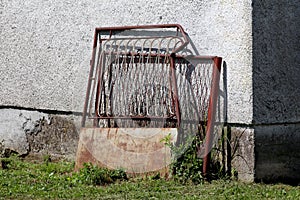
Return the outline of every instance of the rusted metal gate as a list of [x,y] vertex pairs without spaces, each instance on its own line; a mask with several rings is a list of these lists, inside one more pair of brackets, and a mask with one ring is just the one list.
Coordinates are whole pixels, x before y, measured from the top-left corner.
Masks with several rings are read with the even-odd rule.
[[[131,159],[139,162],[140,168],[132,172],[145,172],[155,170],[163,167],[170,162],[171,153],[165,149],[159,140],[171,134],[173,143],[181,143],[186,140],[187,136],[191,133],[200,138],[204,142],[202,148],[199,148],[199,155],[203,155],[204,159],[203,173],[206,173],[208,164],[209,152],[211,148],[219,86],[219,81],[222,58],[214,56],[194,56],[193,49],[189,47],[189,38],[180,25],[174,24],[168,25],[154,25],[96,28],[94,38],[93,51],[90,66],[90,71],[82,121],[82,127],[77,155],[76,165],[80,167],[83,162],[90,162],[111,167],[117,167],[134,168],[134,163],[126,165]],[[136,153],[123,155],[122,162],[118,160],[118,147],[123,151]],[[110,140],[117,147],[114,151],[106,148],[115,148],[105,144],[106,140]],[[155,167],[148,166],[146,162],[155,163]],[[139,158],[149,156],[144,160]]]

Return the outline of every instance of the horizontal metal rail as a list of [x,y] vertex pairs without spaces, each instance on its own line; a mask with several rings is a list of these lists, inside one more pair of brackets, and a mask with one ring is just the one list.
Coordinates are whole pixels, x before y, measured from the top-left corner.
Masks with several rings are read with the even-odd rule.
[[[193,55],[188,47],[189,43],[188,37],[181,26],[177,24],[164,24],[162,25],[128,26],[116,27],[100,27],[95,29],[92,57],[82,120],[82,127],[86,127],[86,120],[91,118],[94,127],[111,127],[134,128],[138,126],[146,127],[153,120],[155,128],[176,127],[186,133],[197,132],[203,142],[205,136],[205,142],[203,170],[204,174],[208,172],[209,152],[212,147],[212,143],[215,127],[219,123],[215,123],[216,107],[218,99],[220,73],[222,58],[215,56],[209,56]],[[181,134],[177,140],[186,140],[186,134]],[[173,27],[177,31],[165,31]],[[141,124],[134,124],[137,120]]]

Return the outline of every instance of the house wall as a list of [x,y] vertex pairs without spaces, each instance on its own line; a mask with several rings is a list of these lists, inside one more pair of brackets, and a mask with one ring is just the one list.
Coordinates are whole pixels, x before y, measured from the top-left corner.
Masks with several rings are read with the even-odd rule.
[[[28,143],[29,139],[26,135],[23,126],[25,121],[19,120],[19,116],[38,116],[29,118],[37,125],[46,117],[58,113],[71,118],[71,122],[77,125],[76,116],[80,116],[83,106],[90,61],[94,28],[102,26],[114,26],[177,23],[182,25],[189,35],[200,55],[217,55],[223,57],[223,64],[220,97],[225,121],[235,125],[237,130],[241,130],[239,126],[246,127],[244,133],[249,134],[244,138],[251,138],[253,134],[252,122],[254,114],[253,109],[252,44],[252,0],[237,1],[229,0],[218,1],[214,0],[182,1],[178,0],[156,1],[128,1],[124,0],[102,1],[83,0],[79,1],[69,1],[49,0],[45,1],[31,0],[26,1],[18,0],[1,0],[0,5],[1,26],[0,49],[1,86],[0,95],[0,140],[4,141],[5,145],[23,153],[28,153],[29,149],[26,145],[20,149],[15,143],[16,138],[23,138],[22,142]],[[250,174],[250,180],[254,175],[254,168],[244,174]],[[6,114],[9,108],[11,115]],[[13,128],[6,128],[10,124]]]
[[115,26],[172,23],[180,23],[190,36],[197,49],[201,55],[221,55],[226,63],[227,70],[228,96],[228,121],[235,123],[251,123],[252,117],[252,86],[251,77],[252,73],[251,64],[252,60],[251,53],[252,42],[251,37],[251,1],[181,1],[177,0],[161,1],[128,1],[124,0],[112,1],[101,1],[83,0],[74,2],[53,0],[49,1],[32,0],[28,1],[14,0],[2,0],[1,5],[1,33],[0,50],[1,80],[0,105],[16,107],[77,112],[82,112],[90,60],[94,28],[102,26]]

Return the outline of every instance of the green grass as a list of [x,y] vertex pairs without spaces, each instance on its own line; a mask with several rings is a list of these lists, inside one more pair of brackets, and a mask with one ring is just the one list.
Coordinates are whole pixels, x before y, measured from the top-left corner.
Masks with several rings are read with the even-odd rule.
[[4,169],[0,169],[0,199],[300,199],[300,186],[292,186],[280,184],[273,185],[257,184],[248,184],[235,181],[225,180],[218,180],[210,183],[206,182],[197,185],[193,184],[183,184],[170,180],[158,179],[154,181],[151,177],[145,178],[138,178],[126,180],[121,178],[121,180],[116,179],[100,182],[93,182],[93,173],[97,173],[104,177],[108,174],[111,176],[113,172],[100,169],[95,169],[89,166],[79,173],[73,173],[74,163],[68,162],[31,162],[19,160],[18,158],[5,158],[0,162],[4,163]]

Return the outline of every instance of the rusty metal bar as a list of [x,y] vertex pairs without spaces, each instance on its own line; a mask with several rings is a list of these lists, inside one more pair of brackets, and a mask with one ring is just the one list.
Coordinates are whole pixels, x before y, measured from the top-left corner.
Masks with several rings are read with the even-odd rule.
[[103,31],[109,31],[110,33],[110,38],[111,36],[113,31],[122,31],[136,29],[148,29],[165,28],[176,28],[181,32],[182,36],[184,39],[184,43],[179,47],[172,51],[174,52],[171,53],[175,53],[181,50],[187,46],[189,42],[188,38],[181,25],[177,24],[163,24],[159,25],[148,25],[130,26],[112,27],[102,27],[96,28],[96,34],[97,34]]
[[211,93],[210,95],[208,112],[207,127],[206,137],[205,152],[205,156],[203,160],[203,173],[206,177],[209,166],[210,158],[210,153],[213,143],[212,139],[213,141],[214,126],[216,110],[216,106],[218,98],[219,88],[220,73],[221,69],[222,59],[221,57],[216,57],[212,60],[214,60],[213,72],[212,79]]
[[88,82],[86,94],[84,106],[83,115],[81,123],[81,127],[83,127],[85,126],[87,111],[90,94],[91,86],[92,77],[94,72],[95,64],[95,58],[97,49],[98,35],[96,30],[95,29],[94,38],[92,54],[92,58],[90,62],[90,70]]
[[[81,126],[85,127],[87,118],[93,120],[94,127],[117,127],[116,123],[120,123],[122,128],[130,127],[128,120],[147,121],[155,121],[154,128],[158,124],[164,127],[176,127],[182,129],[196,123],[202,126],[202,134],[206,136],[203,165],[203,174],[207,174],[209,163],[209,153],[211,149],[215,123],[216,104],[218,98],[219,82],[222,58],[214,56],[206,56],[192,55],[191,50],[187,47],[189,43],[188,37],[181,26],[177,24],[164,24],[162,25],[128,26],[118,27],[95,28],[92,56],[86,95]],[[146,29],[159,29],[161,28],[176,28],[176,31],[142,31]],[[192,127],[185,132],[193,132]],[[158,32],[158,36],[151,35]],[[125,33],[121,33],[128,30],[133,30]],[[193,108],[194,112],[188,112]],[[167,126],[164,122],[168,122]]]
[[[155,53],[132,53],[134,52],[125,53],[113,52],[109,54],[116,55],[117,57],[117,55],[121,56],[122,55],[130,57],[160,57],[164,58],[165,57],[170,57],[170,55],[169,54]],[[187,55],[175,54],[176,59],[194,60],[210,60],[214,61],[215,58],[217,58],[217,56],[210,56],[192,55]],[[104,53],[107,54],[109,53]],[[137,59],[139,58],[135,58]]]
[[111,116],[113,115],[98,115],[94,117],[89,117],[89,119],[101,118],[102,119],[134,119],[132,118],[137,119],[142,119],[146,118],[157,119],[171,119],[175,117],[177,115],[165,116],[148,116],[150,115],[144,116],[136,116],[138,115],[130,116],[126,116],[122,115],[124,116],[117,115]]
[[[102,97],[97,94],[100,94],[102,89],[102,83],[103,79],[102,74],[102,67],[98,67],[99,69],[99,71],[97,75],[98,79],[96,91],[95,108],[95,117],[97,117],[98,110],[100,105],[99,104],[99,98],[101,98]],[[104,57],[101,51],[99,54],[100,55],[99,60],[100,63],[97,64],[100,66],[102,66],[105,61],[105,55]],[[93,125],[95,127],[99,127],[99,123],[98,125],[99,119],[94,118]]]
[[173,98],[175,106],[175,110],[177,121],[177,127],[180,127],[181,118],[179,102],[178,98],[178,94],[177,81],[175,70],[175,54],[171,54],[170,60],[171,74],[171,81],[173,93]]

